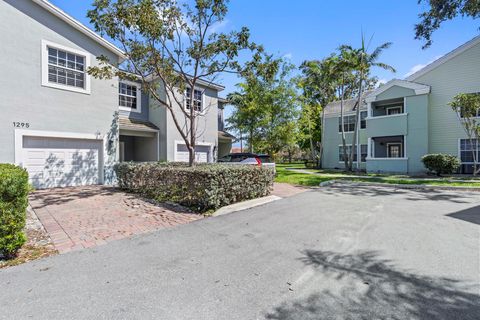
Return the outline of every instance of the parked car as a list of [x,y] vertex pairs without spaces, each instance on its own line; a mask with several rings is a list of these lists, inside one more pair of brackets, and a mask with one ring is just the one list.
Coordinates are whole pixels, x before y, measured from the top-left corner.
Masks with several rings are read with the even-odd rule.
[[231,164],[244,164],[257,165],[262,166],[271,167],[275,170],[275,163],[272,161],[270,156],[265,154],[245,153],[232,153],[218,159],[218,163]]

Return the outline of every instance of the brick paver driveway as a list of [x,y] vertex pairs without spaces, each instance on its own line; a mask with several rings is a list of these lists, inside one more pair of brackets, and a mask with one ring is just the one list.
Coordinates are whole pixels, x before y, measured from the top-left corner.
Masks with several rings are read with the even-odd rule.
[[134,195],[126,193],[114,188],[102,186],[89,186],[85,187],[62,188],[43,190],[33,192],[30,197],[30,204],[51,237],[56,249],[61,253],[69,251],[103,244],[109,241],[119,239],[133,235],[186,223],[199,219],[202,216],[185,212],[177,212],[167,208],[150,203]]

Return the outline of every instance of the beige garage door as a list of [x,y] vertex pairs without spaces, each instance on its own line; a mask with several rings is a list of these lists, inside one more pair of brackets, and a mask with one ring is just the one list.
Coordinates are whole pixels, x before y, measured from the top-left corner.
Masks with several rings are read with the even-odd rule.
[[100,182],[99,175],[100,171],[99,166],[101,155],[102,145],[102,141],[92,140],[23,136],[22,160],[23,166],[28,171],[32,185],[36,188],[44,188],[85,185],[97,184]]

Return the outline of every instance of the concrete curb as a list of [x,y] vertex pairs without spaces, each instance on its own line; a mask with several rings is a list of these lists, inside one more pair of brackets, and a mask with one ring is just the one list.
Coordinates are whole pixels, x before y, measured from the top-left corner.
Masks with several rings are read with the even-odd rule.
[[463,191],[480,192],[480,188],[476,187],[449,186],[437,186],[429,185],[407,184],[391,184],[387,183],[365,182],[357,182],[345,180],[344,181],[334,180],[331,180],[320,183],[320,187],[328,187],[338,185],[363,186],[370,186],[387,187],[400,189],[421,190],[440,190]]
[[270,195],[265,197],[249,200],[237,203],[223,207],[218,210],[212,214],[213,217],[227,214],[247,209],[262,205],[268,203],[282,199],[282,198],[274,195]]

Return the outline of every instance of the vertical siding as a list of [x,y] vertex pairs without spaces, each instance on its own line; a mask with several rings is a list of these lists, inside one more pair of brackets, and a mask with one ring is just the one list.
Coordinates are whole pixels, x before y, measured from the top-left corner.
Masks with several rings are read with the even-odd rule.
[[458,155],[458,139],[466,136],[455,113],[448,104],[456,94],[463,93],[480,92],[480,43],[424,75],[414,81],[426,84],[431,86],[431,93],[429,96],[429,153],[449,153],[453,155]]

